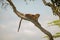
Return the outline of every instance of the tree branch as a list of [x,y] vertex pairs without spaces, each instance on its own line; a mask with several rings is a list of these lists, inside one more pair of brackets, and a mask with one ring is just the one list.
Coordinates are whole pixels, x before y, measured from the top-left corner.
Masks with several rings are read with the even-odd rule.
[[48,3],[44,0],[42,0],[45,6],[47,6],[51,7],[52,11],[53,11],[53,15],[57,15],[59,18],[60,20],[60,13],[59,8],[52,3]]
[[52,6],[53,5],[49,2],[48,4],[45,0],[42,0],[44,4],[44,5],[48,6]]
[[49,39],[52,40],[53,40],[53,35],[52,37],[51,33],[46,30],[40,25],[38,21],[32,20],[28,18],[22,13],[21,13],[18,11],[17,10],[12,1],[11,0],[7,0],[13,9],[13,10],[17,16],[23,19],[31,22],[38,28],[44,33],[49,36]]
[[47,35],[48,35],[49,39],[50,40],[54,40],[52,34],[48,31],[44,29],[38,21],[34,22],[33,20],[34,25]]
[[17,16],[21,18],[26,19],[23,13],[19,12],[16,8],[15,6],[11,0],[7,0],[13,9],[13,10]]

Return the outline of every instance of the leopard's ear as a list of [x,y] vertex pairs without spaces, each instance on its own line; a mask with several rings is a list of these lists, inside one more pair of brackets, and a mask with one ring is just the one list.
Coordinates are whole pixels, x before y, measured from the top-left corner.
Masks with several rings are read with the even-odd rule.
[[38,17],[41,15],[39,14],[34,15],[37,17]]

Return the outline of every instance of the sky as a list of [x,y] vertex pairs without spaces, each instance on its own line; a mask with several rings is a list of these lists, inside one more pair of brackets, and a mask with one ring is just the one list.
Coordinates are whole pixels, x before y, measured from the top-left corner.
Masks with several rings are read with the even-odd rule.
[[[23,20],[21,26],[20,30],[18,33],[17,31],[19,24],[20,19],[13,11],[11,6],[9,4],[6,9],[2,8],[0,8],[0,40],[48,40],[48,38],[44,38],[42,37],[47,36],[41,31],[39,31],[41,30],[37,28],[34,24],[29,21]],[[28,4],[25,4],[27,3],[23,0],[12,0],[18,11],[19,11],[25,14],[29,14],[27,13],[34,14],[39,13],[40,15],[39,19],[38,20],[42,27],[49,31],[51,34],[52,32],[52,35],[56,33],[56,32],[60,32],[60,28],[57,26],[50,26],[49,27],[48,22],[50,22],[54,20],[58,20],[58,16],[54,16],[52,13],[52,11],[50,7],[44,5],[42,1],[43,0],[35,0],[33,3],[31,0],[31,2],[27,0]],[[54,38],[54,40],[59,40],[60,38]],[[50,2],[50,0],[47,0],[47,2]]]

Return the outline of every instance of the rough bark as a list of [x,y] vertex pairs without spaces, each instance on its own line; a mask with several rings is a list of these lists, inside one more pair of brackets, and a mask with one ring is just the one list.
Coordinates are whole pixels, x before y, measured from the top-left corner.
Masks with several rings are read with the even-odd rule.
[[17,16],[23,19],[31,22],[38,28],[44,33],[49,36],[49,40],[53,40],[53,37],[51,33],[44,29],[41,25],[41,24],[38,23],[40,22],[32,20],[26,17],[25,16],[24,14],[18,11],[11,0],[7,0],[13,9],[13,10]]

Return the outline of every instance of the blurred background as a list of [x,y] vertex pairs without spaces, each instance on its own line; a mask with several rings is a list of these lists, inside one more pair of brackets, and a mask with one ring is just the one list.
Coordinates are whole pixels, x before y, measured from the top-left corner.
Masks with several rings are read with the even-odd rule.
[[[12,7],[10,5],[6,5],[8,6],[4,8],[4,5],[2,8],[0,4],[0,40],[48,40],[48,38],[42,38],[47,35],[44,34],[44,33],[40,31],[41,30],[37,28],[34,24],[29,21],[23,20],[21,26],[20,30],[21,31],[17,32],[18,26],[19,28],[19,23],[20,19],[13,11]],[[52,11],[50,7],[44,5],[42,1],[43,0],[35,0],[31,1],[27,0],[26,2],[23,0],[12,0],[12,1],[16,7],[18,11],[22,12],[22,13],[26,14],[30,13],[31,14],[35,14],[39,13],[40,15],[39,19],[38,20],[42,27],[49,31],[51,34],[52,32],[52,35],[56,33],[56,32],[60,32],[60,28],[57,26],[52,26],[48,25],[48,22],[50,22],[54,20],[58,20],[58,16],[54,16],[52,13]],[[54,38],[54,40],[60,40],[60,38]],[[50,0],[47,0],[47,2],[50,2]],[[1,1],[2,0],[0,0],[0,1]]]

